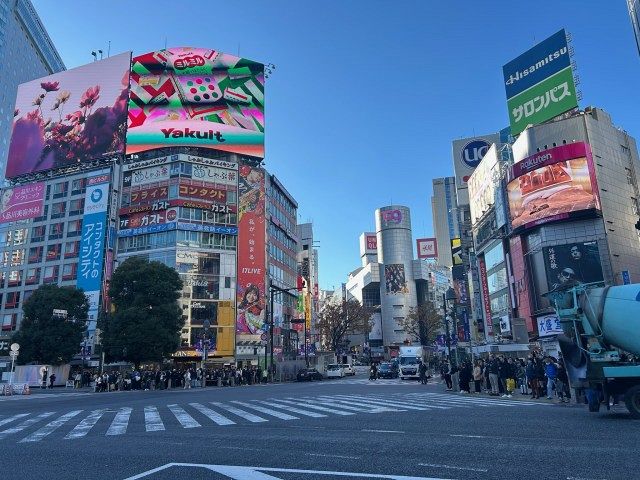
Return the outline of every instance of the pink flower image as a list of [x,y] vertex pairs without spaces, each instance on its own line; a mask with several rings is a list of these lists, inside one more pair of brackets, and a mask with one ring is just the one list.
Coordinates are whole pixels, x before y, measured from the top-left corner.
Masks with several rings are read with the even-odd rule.
[[58,91],[59,89],[59,82],[57,81],[54,81],[50,82],[42,82],[41,85],[42,89],[46,91],[47,92]]
[[66,115],[65,119],[72,122],[76,124],[83,124],[85,120],[85,117],[81,110],[76,111],[76,112],[69,114]]
[[84,93],[81,98],[80,105],[81,108],[91,108],[96,103],[100,96],[100,86],[96,84],[96,86],[88,88]]

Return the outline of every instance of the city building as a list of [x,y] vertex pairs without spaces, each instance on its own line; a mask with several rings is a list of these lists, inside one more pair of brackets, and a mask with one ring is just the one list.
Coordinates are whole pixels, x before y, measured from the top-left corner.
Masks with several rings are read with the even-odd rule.
[[446,177],[432,179],[432,185],[433,193],[431,199],[434,232],[437,241],[438,249],[437,263],[445,266],[452,267],[451,239],[460,238],[460,230],[458,220],[458,208],[456,190],[456,181],[454,177]]
[[627,0],[630,18],[636,41],[636,45],[639,53],[640,53],[640,0]]
[[350,337],[351,347],[362,345],[371,348],[372,357],[379,356],[389,358],[397,355],[400,345],[416,340],[408,337],[402,326],[402,322],[411,310],[429,299],[429,284],[431,280],[428,262],[414,259],[410,212],[406,206],[393,205],[376,209],[375,214],[376,233],[374,237],[370,231],[360,235],[360,255],[363,266],[351,272],[346,284],[346,297],[358,300],[364,305],[375,309],[371,331],[368,336]]
[[17,86],[21,83],[57,72],[65,70],[65,66],[60,56],[35,10],[30,0],[3,0],[0,4],[0,57],[3,67],[0,77],[0,172],[4,172],[14,114],[14,110]]
[[[637,176],[640,166],[636,141],[623,130],[614,125],[609,114],[599,108],[589,107],[570,116],[525,129],[513,146],[514,164],[510,173],[507,194],[512,232],[508,244],[512,271],[509,277],[514,298],[515,316],[525,319],[528,331],[544,337],[558,332],[548,328],[556,323],[546,322],[555,314],[543,294],[570,280],[581,282],[602,282],[613,285],[637,282],[640,278],[640,236],[634,225],[638,222],[640,193]],[[545,180],[530,184],[534,176]]]
[[306,320],[304,324],[295,324],[295,330],[302,334],[305,341],[299,345],[303,348],[307,348],[307,354],[311,353],[315,353],[317,347],[318,339],[316,324],[317,318],[319,294],[318,271],[318,251],[316,241],[314,240],[313,227],[313,223],[305,223],[297,225],[298,245],[298,251],[297,255],[298,267],[298,274],[304,279],[301,302],[302,317]]

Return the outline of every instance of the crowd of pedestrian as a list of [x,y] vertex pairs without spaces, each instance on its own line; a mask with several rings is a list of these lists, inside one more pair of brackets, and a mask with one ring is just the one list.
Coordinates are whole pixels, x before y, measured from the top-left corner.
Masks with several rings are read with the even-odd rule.
[[114,370],[91,374],[89,371],[75,372],[69,375],[74,382],[74,388],[80,388],[92,386],[95,392],[103,392],[133,390],[161,390],[181,388],[186,389],[202,387],[203,383],[207,386],[233,386],[250,385],[268,382],[268,371],[258,366],[237,367],[226,365],[222,367],[204,369],[196,367],[163,369],[158,368],[136,369],[129,371]]
[[447,391],[455,391],[467,394],[476,393],[484,393],[505,398],[511,398],[517,390],[522,395],[529,395],[534,399],[545,397],[550,400],[556,396],[561,403],[569,402],[570,395],[567,372],[562,359],[532,353],[525,359],[492,354],[485,358],[478,359],[473,363],[468,360],[461,362],[459,366],[454,362],[445,361],[440,365],[441,378],[445,381]]

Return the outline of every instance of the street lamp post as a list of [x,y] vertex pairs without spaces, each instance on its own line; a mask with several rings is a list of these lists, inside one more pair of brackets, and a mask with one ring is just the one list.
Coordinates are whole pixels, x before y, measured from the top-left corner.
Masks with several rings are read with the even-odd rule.
[[451,337],[449,329],[449,321],[447,309],[448,303],[450,301],[455,301],[456,297],[455,292],[453,288],[449,287],[445,294],[443,293],[444,321],[445,319],[445,338],[447,349],[447,354],[449,358],[449,361],[451,361]]
[[203,323],[204,330],[203,337],[203,344],[202,367],[201,365],[202,373],[202,388],[204,388],[206,384],[206,375],[205,371],[206,361],[208,353],[208,332],[211,324],[209,320],[205,319]]

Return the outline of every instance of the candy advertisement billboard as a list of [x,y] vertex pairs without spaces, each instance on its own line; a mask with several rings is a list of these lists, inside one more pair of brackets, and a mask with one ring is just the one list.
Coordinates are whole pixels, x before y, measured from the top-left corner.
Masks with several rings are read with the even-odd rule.
[[6,188],[0,192],[0,224],[3,223],[39,217],[43,212],[43,208],[45,192],[45,183],[36,183],[10,188]]
[[129,85],[130,53],[125,53],[25,83],[18,86],[5,178],[11,178],[89,161],[110,154],[120,154],[124,151]]
[[258,335],[263,333],[263,326],[266,316],[266,288],[265,279],[266,257],[265,192],[265,172],[260,168],[244,165],[239,168],[239,183],[238,187],[239,199],[237,280],[237,313],[236,330],[237,334]]
[[509,213],[513,229],[528,228],[553,221],[566,219],[589,210],[599,210],[600,205],[591,152],[589,145],[582,142],[577,142],[542,151],[515,164],[512,168],[511,180],[507,186]]
[[205,48],[177,47],[147,53],[133,58],[131,70],[131,88],[127,136],[127,154],[168,146],[196,146],[264,158],[264,64]]

